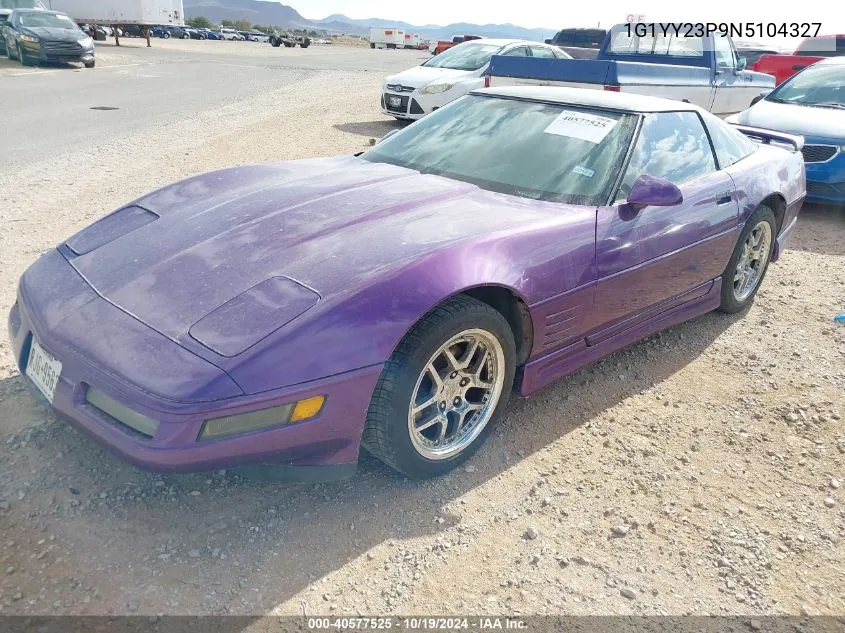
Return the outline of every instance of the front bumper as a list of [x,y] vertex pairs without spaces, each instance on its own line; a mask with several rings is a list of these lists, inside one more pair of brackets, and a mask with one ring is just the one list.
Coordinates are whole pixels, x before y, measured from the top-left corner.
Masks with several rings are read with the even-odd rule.
[[807,196],[806,201],[814,203],[845,204],[845,154],[841,150],[831,159],[825,162],[812,163],[806,163]]
[[418,88],[411,92],[398,92],[386,89],[381,96],[381,105],[383,113],[394,117],[409,120],[418,120],[459,97],[458,91],[454,87],[452,90],[435,94],[421,94]]
[[[366,412],[381,369],[380,365],[256,395],[234,395],[209,401],[181,402],[154,394],[126,379],[126,373],[98,361],[98,352],[86,353],[91,344],[83,338],[69,340],[66,313],[92,310],[96,306],[97,320],[89,320],[94,337],[106,338],[118,365],[129,358],[150,373],[157,360],[143,358],[144,350],[161,352],[162,336],[95,295],[86,284],[84,291],[70,266],[66,262],[57,279],[44,280],[44,285],[73,286],[73,300],[44,300],[38,292],[27,293],[23,283],[9,317],[9,336],[18,367],[24,376],[33,337],[49,353],[62,363],[62,371],[51,406],[59,418],[98,441],[112,452],[140,468],[160,472],[188,472],[249,465],[273,464],[288,467],[287,480],[317,480],[335,478],[320,473],[330,472],[343,477],[355,471]],[[242,435],[199,441],[198,436],[205,420],[282,405],[318,395],[327,397],[320,415],[305,422],[274,427]],[[135,412],[160,422],[151,438],[125,425],[88,402],[85,396],[90,386]],[[175,362],[184,364],[184,373],[197,373],[190,354]],[[182,367],[166,367],[160,373],[178,376]],[[25,382],[43,399],[28,377]],[[50,272],[60,270],[53,261]],[[301,468],[302,477],[297,477],[294,469]],[[83,291],[91,294],[80,298]]]
[[38,44],[22,42],[22,47],[29,58],[38,62],[57,63],[87,63],[95,60],[94,48],[75,50],[65,49],[61,47],[57,48],[52,48]]

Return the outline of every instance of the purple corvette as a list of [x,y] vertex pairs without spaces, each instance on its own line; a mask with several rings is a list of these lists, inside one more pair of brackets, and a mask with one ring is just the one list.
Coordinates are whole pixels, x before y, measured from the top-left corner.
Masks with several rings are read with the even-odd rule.
[[38,259],[23,275],[8,325],[20,371],[63,419],[138,466],[159,471],[183,471],[272,463],[292,478],[318,480],[354,473],[361,447],[409,477],[430,477],[450,470],[476,450],[506,406],[512,388],[525,397],[559,377],[658,330],[716,309],[734,313],[748,306],[793,227],[806,192],[800,137],[732,126],[689,104],[632,95],[572,89],[515,87],[474,92],[384,140],[362,155],[238,167],[194,177],[147,195],[101,219]]

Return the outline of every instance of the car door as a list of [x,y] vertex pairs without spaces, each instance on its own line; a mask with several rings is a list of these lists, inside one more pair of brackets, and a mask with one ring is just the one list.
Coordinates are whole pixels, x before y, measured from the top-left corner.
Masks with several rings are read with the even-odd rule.
[[709,110],[716,115],[725,116],[739,112],[749,107],[751,101],[760,91],[759,87],[755,88],[752,84],[750,74],[739,70],[738,63],[738,56],[730,38],[717,35],[712,36],[716,67],[714,83],[713,102]]
[[[651,113],[645,116],[614,205],[599,208],[597,218],[597,290],[592,319],[593,334],[588,340],[591,344],[664,310],[707,293],[714,279],[722,274],[735,240],[739,212],[733,182],[728,174],[718,169],[712,146],[700,116],[695,111]],[[644,174],[666,179],[678,185],[684,200],[678,205],[664,207],[651,206],[635,210],[624,202],[635,179]]]

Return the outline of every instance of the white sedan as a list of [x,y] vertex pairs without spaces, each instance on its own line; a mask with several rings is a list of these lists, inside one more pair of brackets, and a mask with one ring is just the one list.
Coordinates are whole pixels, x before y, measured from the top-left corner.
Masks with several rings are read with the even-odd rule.
[[477,88],[484,87],[484,77],[492,55],[535,57],[554,59],[572,59],[569,55],[556,47],[531,41],[499,39],[478,39],[457,45],[430,59],[420,66],[386,78],[382,91],[381,106],[384,113],[399,119],[416,120]]

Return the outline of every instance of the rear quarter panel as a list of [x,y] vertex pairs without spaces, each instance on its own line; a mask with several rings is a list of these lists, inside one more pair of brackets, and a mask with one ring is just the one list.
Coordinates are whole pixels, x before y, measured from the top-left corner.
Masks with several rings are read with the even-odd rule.
[[794,222],[806,195],[806,184],[803,158],[801,153],[761,144],[754,153],[724,170],[733,178],[736,190],[739,209],[740,224],[744,224],[761,203],[772,194],[782,197],[786,206],[784,215],[779,228],[781,232]]

